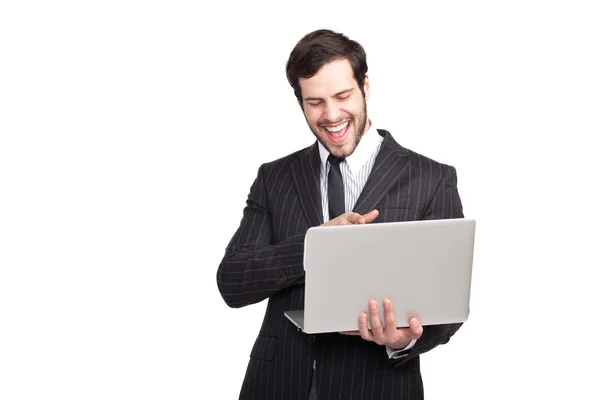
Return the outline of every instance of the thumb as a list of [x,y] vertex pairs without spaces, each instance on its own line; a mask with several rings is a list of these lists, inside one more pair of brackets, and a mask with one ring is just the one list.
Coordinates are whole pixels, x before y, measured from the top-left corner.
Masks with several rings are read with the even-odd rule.
[[376,219],[378,217],[379,213],[379,211],[375,209],[368,213],[363,215],[364,219],[365,219],[365,223],[369,223]]
[[423,327],[420,323],[420,321],[416,318],[414,317],[409,321],[410,331],[414,339],[418,339],[422,336],[423,332]]

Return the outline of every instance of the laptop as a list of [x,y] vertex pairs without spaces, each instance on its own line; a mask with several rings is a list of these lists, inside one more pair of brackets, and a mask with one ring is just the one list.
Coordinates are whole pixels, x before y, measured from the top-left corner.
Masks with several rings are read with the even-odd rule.
[[475,232],[475,219],[452,219],[381,223],[358,225],[312,227],[307,232],[305,239],[304,261],[305,269],[305,309],[285,311],[285,316],[301,330],[309,334],[358,330],[358,318],[361,312],[369,314],[367,309],[369,300],[374,297],[379,303],[380,319],[385,327],[385,321],[382,303],[383,297],[388,297],[394,306],[397,327],[407,327],[411,316],[418,317],[422,325],[428,325],[464,322],[468,319]]

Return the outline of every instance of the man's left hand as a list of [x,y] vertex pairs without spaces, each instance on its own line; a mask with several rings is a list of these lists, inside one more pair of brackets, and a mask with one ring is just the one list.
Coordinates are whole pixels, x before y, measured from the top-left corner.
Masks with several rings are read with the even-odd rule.
[[380,345],[386,345],[393,349],[401,350],[408,346],[413,339],[419,339],[423,333],[423,328],[416,317],[412,317],[409,321],[409,327],[405,328],[396,328],[396,323],[395,314],[392,303],[388,298],[384,298],[383,303],[385,315],[385,329],[383,326],[380,319],[377,300],[371,299],[369,302],[369,309],[371,329],[368,329],[368,320],[369,316],[365,313],[361,313],[359,317],[359,331],[339,332],[348,335],[359,335],[365,340],[372,341]]

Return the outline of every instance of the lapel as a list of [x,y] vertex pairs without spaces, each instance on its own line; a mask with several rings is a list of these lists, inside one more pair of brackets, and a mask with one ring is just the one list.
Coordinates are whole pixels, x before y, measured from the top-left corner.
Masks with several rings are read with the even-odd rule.
[[320,179],[320,159],[317,142],[300,154],[300,156],[291,165],[291,173],[298,196],[305,215],[310,226],[316,226],[323,223],[321,196],[319,181]]
[[409,164],[410,160],[408,156],[409,152],[395,141],[390,133],[384,130],[378,130],[378,133],[384,137],[372,170],[366,183],[352,211],[362,214],[369,212],[374,209],[377,205],[399,179],[401,175]]
[[[389,132],[384,130],[378,130],[378,133],[384,137],[380,150],[368,179],[352,211],[362,214],[366,213],[374,209],[381,200],[399,179],[404,170],[409,164],[408,151],[397,143]],[[316,226],[323,223],[321,196],[319,181],[320,177],[320,159],[317,142],[300,154],[298,158],[291,164],[291,174],[305,215],[310,226]]]

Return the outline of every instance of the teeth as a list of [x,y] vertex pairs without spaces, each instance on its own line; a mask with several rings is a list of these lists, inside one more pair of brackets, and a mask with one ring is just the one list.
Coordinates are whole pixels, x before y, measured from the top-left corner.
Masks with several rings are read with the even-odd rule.
[[325,127],[326,130],[330,132],[338,132],[346,128],[348,124],[348,122],[346,122],[342,124],[335,127]]

